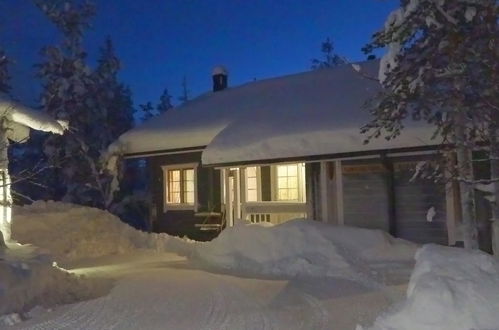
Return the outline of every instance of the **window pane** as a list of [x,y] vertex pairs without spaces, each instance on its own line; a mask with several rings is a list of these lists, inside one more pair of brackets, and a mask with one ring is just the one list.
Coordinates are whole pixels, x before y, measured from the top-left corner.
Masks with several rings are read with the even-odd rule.
[[184,180],[193,181],[194,179],[194,170],[192,169],[187,169],[185,170],[184,171]]
[[185,191],[192,192],[194,192],[194,182],[192,181],[187,181],[185,184]]
[[288,188],[297,188],[298,186],[298,182],[297,177],[288,177],[287,184],[288,184]]
[[257,173],[256,167],[250,167],[246,168],[246,175],[248,178],[252,177],[256,177]]
[[176,192],[180,192],[180,182],[176,182],[172,181],[171,183],[170,181],[170,192],[174,193]]
[[288,165],[287,168],[287,175],[290,176],[297,176],[297,165]]
[[182,194],[183,198],[182,202],[186,204],[194,204],[194,170],[192,169],[184,169],[182,175],[183,185],[182,190],[183,188]]
[[257,191],[255,190],[248,190],[247,193],[247,201],[252,202],[256,202],[257,200]]
[[288,192],[288,199],[291,200],[297,200],[298,198],[298,190],[296,189],[289,189]]
[[288,190],[286,189],[279,189],[278,194],[278,199],[281,200],[288,200]]
[[180,171],[178,170],[170,170],[168,171],[169,175],[169,181],[180,181]]
[[278,174],[279,177],[286,176],[287,176],[287,166],[283,165],[279,166],[277,166]]
[[247,188],[250,189],[257,189],[257,179],[255,178],[248,178],[247,183]]
[[194,204],[194,192],[192,191],[188,191],[184,193],[184,203],[190,204]]
[[170,198],[169,202],[175,204],[179,204],[181,202],[180,197],[180,193],[176,192],[177,193],[170,193]]
[[258,184],[257,167],[247,167],[246,170],[246,200],[252,202],[254,202],[258,201]]
[[278,180],[278,189],[281,189],[288,188],[288,181],[287,177],[279,177]]

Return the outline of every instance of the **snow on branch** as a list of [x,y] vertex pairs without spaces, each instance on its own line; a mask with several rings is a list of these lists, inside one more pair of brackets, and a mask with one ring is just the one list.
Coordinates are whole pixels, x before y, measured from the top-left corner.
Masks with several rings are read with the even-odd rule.
[[37,111],[31,109],[18,103],[8,100],[0,99],[0,114],[13,122],[33,129],[61,135],[67,130],[68,126],[66,122],[56,120],[44,113]]

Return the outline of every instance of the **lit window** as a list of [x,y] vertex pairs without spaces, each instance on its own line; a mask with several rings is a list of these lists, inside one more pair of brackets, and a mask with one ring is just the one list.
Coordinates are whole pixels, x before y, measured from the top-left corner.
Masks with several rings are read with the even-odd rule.
[[167,170],[167,204],[186,204],[193,205],[195,201],[194,194],[195,193],[194,189],[195,185],[194,178],[194,169],[190,168],[186,169],[171,169]]
[[290,165],[277,165],[277,200],[282,201],[297,201],[300,199],[299,190],[299,168],[300,164],[294,164]]
[[247,167],[246,170],[246,186],[247,190],[246,193],[246,198],[248,202],[254,202],[258,201],[258,174],[257,167]]

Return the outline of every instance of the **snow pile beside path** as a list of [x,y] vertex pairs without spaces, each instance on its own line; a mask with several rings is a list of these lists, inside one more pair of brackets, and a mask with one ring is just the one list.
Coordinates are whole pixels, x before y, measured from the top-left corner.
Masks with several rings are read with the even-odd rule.
[[430,245],[426,245],[416,253],[416,265],[411,277],[407,293],[407,300],[393,311],[378,318],[371,330],[468,330],[473,329],[490,330],[499,329],[499,259],[478,251],[469,251],[461,249]]
[[258,225],[238,225],[234,227],[225,229],[218,238],[208,243],[200,244],[196,246],[195,256],[209,266],[254,274],[285,276],[328,276],[348,278],[369,275],[369,267],[371,263],[387,261],[391,262],[402,261],[409,262],[413,259],[417,246],[408,242],[395,239],[381,231],[347,227],[340,227],[309,220],[293,220],[277,226],[265,227]]
[[189,245],[186,241],[163,234],[151,234],[139,231],[124,223],[117,217],[103,210],[66,203],[38,201],[28,206],[14,208],[14,213],[12,227],[12,238],[23,244],[31,244],[46,250],[60,263],[71,262],[83,259],[87,259],[130,252],[139,249],[153,249],[159,251],[171,250],[173,252],[179,252],[183,245]]
[[36,306],[50,307],[59,304],[71,303],[96,297],[106,290],[107,286],[105,282],[78,277],[65,271],[51,265],[48,261],[42,258],[27,260],[0,260],[0,315],[6,315],[0,318],[0,325],[5,324],[9,325],[21,321],[26,313],[32,308]]

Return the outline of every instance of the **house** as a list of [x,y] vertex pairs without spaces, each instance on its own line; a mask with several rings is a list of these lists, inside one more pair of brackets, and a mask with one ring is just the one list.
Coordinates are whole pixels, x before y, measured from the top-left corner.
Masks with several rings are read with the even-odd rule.
[[247,83],[241,86],[228,88],[228,73],[221,66],[213,71],[213,90],[125,133],[118,139],[127,159],[144,158],[148,161],[154,207],[153,229],[157,231],[200,239],[211,239],[215,233],[207,231],[210,223],[216,225],[221,213],[228,227],[237,219],[278,224],[301,216],[333,224],[382,229],[396,236],[423,243],[430,242],[453,245],[459,239],[455,221],[459,217],[458,191],[453,183],[444,184],[420,180],[410,182],[417,163],[437,157],[436,148],[438,141],[432,140],[432,128],[425,126],[408,126],[396,140],[376,139],[366,144],[359,128],[369,121],[369,115],[363,107],[365,101],[379,91],[379,84],[368,77],[377,74],[378,61],[368,61],[354,66],[347,65]]
[[11,182],[8,170],[8,149],[9,141],[21,143],[27,141],[29,138],[30,129],[54,133],[55,134],[63,134],[68,124],[63,122],[53,119],[44,113],[29,108],[4,97],[0,97],[0,249],[10,238],[11,211],[12,201],[10,186]]

